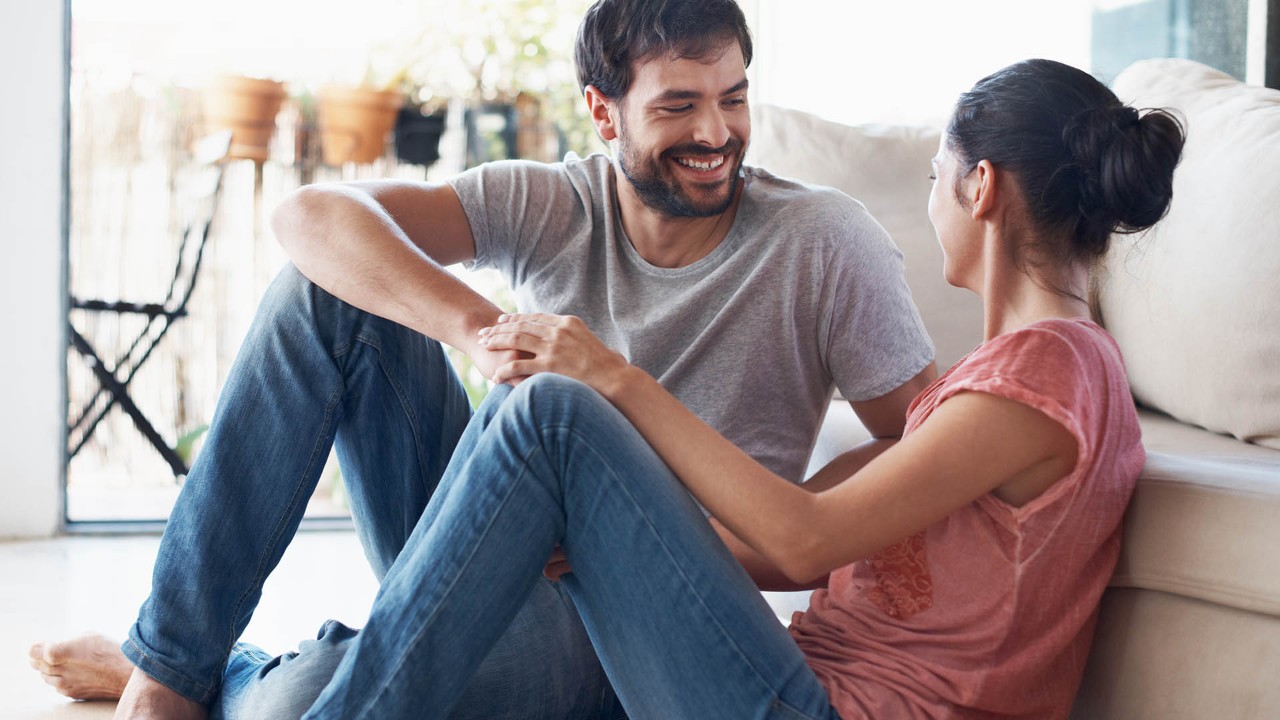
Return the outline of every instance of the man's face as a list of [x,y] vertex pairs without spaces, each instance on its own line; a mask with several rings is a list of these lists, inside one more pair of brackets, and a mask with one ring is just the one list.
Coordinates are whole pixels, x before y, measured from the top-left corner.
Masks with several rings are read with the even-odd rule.
[[710,217],[725,212],[732,203],[750,132],[747,89],[743,56],[736,42],[731,42],[701,59],[671,59],[663,55],[637,65],[631,87],[618,108],[618,160],[623,173],[646,206],[671,217]]

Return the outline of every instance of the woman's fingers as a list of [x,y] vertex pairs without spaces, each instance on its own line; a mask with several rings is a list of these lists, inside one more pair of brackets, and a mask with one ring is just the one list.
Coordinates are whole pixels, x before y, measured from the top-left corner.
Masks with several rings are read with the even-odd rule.
[[572,572],[572,569],[562,549],[558,546],[555,547],[544,569],[544,576],[553,581],[558,581],[562,575]]
[[572,319],[577,319],[572,316],[546,313],[512,313],[499,316],[498,323],[507,323],[526,322],[543,325],[552,326],[560,326],[565,324]]
[[479,344],[491,350],[516,350],[536,354],[545,349],[547,343],[545,339],[535,335],[517,331],[505,331],[494,329],[495,330],[480,337]]

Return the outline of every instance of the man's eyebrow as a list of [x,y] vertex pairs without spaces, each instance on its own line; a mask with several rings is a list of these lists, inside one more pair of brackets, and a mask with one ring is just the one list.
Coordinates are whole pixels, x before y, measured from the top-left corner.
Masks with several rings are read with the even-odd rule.
[[[658,95],[651,100],[652,103],[658,104],[677,101],[698,99],[702,97],[702,93],[692,90],[686,90],[672,89],[664,92]],[[748,86],[748,79],[743,80],[721,93],[722,97],[739,93],[746,90]]]

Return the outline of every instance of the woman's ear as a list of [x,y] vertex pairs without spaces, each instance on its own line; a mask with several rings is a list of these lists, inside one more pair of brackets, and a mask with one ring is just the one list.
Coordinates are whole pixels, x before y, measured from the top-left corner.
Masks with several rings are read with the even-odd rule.
[[617,137],[617,125],[614,115],[616,106],[593,85],[587,85],[583,91],[589,114],[597,132],[603,141],[608,143]]
[[971,216],[976,221],[980,220],[989,214],[995,205],[997,193],[996,171],[990,161],[984,159],[979,162],[970,175],[970,181],[966,189],[970,203]]

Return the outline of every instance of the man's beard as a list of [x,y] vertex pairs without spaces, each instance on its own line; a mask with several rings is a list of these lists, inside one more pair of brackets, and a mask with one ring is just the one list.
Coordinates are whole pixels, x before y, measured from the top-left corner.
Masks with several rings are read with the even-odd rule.
[[[622,139],[625,135],[620,133],[619,164],[623,174],[633,187],[645,205],[670,217],[685,217],[694,218],[711,217],[724,213],[732,204],[735,198],[742,166],[743,142],[732,136],[724,146],[715,149],[700,145],[684,145],[665,150],[657,160],[645,157],[639,149]],[[714,197],[701,202],[690,196],[663,162],[676,156],[687,157],[704,157],[727,156],[726,162],[732,163],[732,171],[724,181],[718,183],[723,191],[723,197]]]

